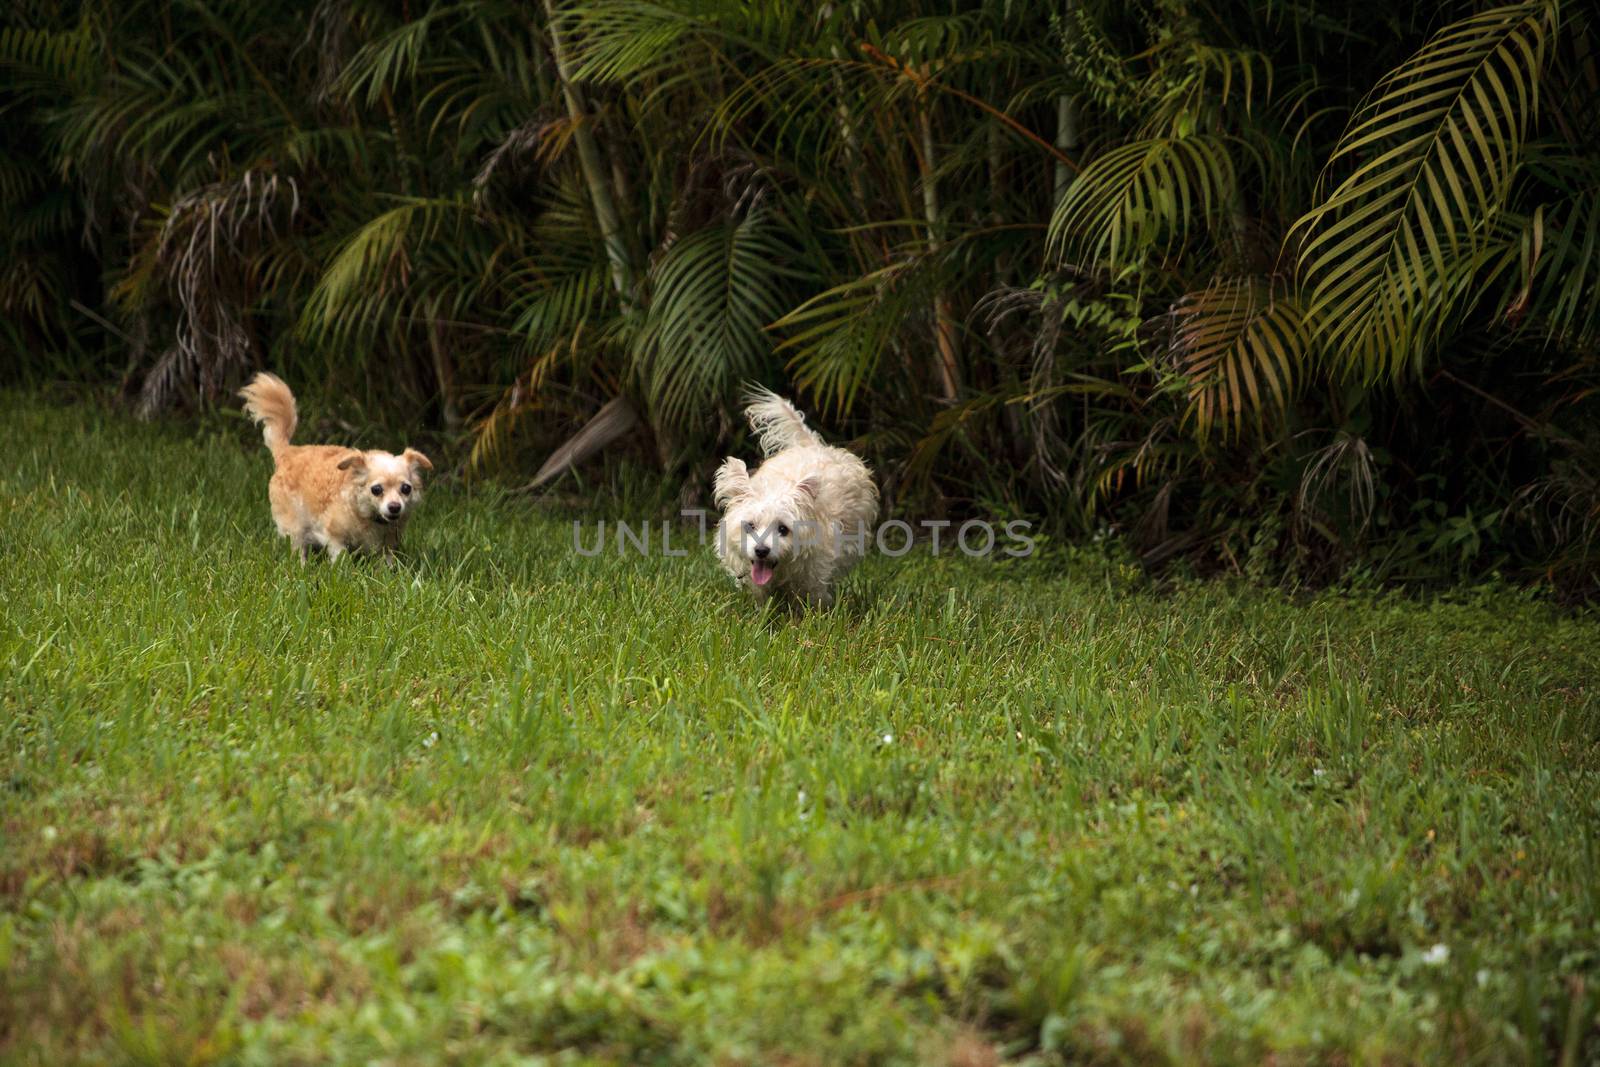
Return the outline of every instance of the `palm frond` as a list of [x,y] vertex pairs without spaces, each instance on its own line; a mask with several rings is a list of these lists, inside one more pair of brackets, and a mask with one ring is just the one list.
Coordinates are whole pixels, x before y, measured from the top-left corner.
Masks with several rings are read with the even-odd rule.
[[446,218],[471,210],[463,199],[409,199],[367,221],[349,237],[322,274],[305,305],[298,325],[303,336],[347,341],[353,333],[383,320],[390,300],[410,273],[410,241],[426,239]]
[[523,374],[519,375],[509,388],[501,392],[487,412],[472,425],[472,445],[466,468],[469,473],[480,473],[499,457],[513,432],[528,418],[545,410],[548,400],[545,388],[559,366],[571,362],[580,345],[587,339],[581,328],[539,354]]
[[1120,270],[1140,263],[1152,250],[1171,250],[1215,222],[1229,205],[1236,182],[1236,168],[1227,142],[1213,135],[1163,137],[1131,142],[1112,149],[1086,165],[1067,188],[1049,223],[1048,248],[1058,262]]
[[1528,216],[1507,212],[1501,273],[1508,278],[1510,291],[1503,304],[1503,319],[1512,326],[1527,325],[1547,337],[1578,347],[1592,345],[1600,336],[1600,167],[1590,163],[1584,176],[1593,184],[1575,189],[1558,200],[1539,205]]
[[1171,311],[1173,323],[1169,352],[1188,380],[1188,416],[1202,441],[1218,432],[1239,433],[1248,414],[1258,423],[1285,406],[1293,398],[1308,361],[1308,335],[1301,315],[1292,297],[1263,279],[1220,279],[1204,290],[1184,296]]
[[788,365],[801,389],[817,398],[824,411],[847,415],[875,377],[884,355],[892,351],[907,323],[925,317],[936,285],[923,257],[904,257],[886,267],[850,279],[810,298],[772,324],[788,334],[779,348],[790,353]]
[[569,336],[601,311],[611,294],[608,270],[604,260],[597,260],[558,274],[547,266],[521,272],[522,291],[512,309],[517,313],[511,330],[535,348],[542,348],[563,337]]
[[1322,203],[1300,220],[1299,268],[1306,297],[1306,312],[1321,345],[1349,370],[1369,380],[1396,379],[1420,367],[1491,237],[1493,220],[1504,206],[1538,102],[1540,76],[1556,20],[1555,0],[1528,0],[1463,19],[1444,28],[1415,55],[1383,79],[1372,98],[1356,113],[1333,155],[1330,168],[1350,163],[1355,168]]
[[576,76],[587,83],[628,85],[652,78],[671,78],[681,70],[686,46],[700,29],[700,19],[658,4],[639,2],[608,2],[566,12],[562,17],[570,22],[577,60]]
[[1149,136],[1184,136],[1197,128],[1216,129],[1215,115],[1224,111],[1236,100],[1247,117],[1255,107],[1271,100],[1275,73],[1271,59],[1257,50],[1242,48],[1224,48],[1181,38],[1153,49],[1150,56],[1156,65],[1141,94],[1149,99],[1141,129]]
[[429,36],[437,24],[461,10],[458,6],[451,5],[431,10],[412,21],[406,22],[360,48],[340,74],[334,88],[350,100],[362,100],[369,106],[376,106],[387,91],[391,91],[416,71],[428,42]]
[[635,361],[651,411],[672,425],[682,425],[731,397],[742,382],[762,377],[773,345],[765,330],[790,305],[795,284],[807,275],[786,265],[795,255],[767,214],[757,210],[741,220],[714,224],[681,238],[664,253],[652,271],[653,290],[645,326],[635,346]]
[[88,21],[84,21],[72,30],[56,31],[18,27],[0,27],[0,67],[8,91],[20,95],[37,92],[49,92],[75,85],[81,86],[89,82],[94,71],[95,45]]

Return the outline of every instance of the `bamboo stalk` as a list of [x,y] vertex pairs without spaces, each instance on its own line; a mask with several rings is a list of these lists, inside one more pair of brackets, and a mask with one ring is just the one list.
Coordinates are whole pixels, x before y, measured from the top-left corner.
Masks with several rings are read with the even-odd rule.
[[573,138],[578,150],[579,163],[607,254],[613,284],[625,307],[631,307],[636,289],[636,267],[607,176],[608,167],[593,132],[593,126],[580,86],[575,82],[557,18],[555,0],[542,0],[547,15],[551,49],[569,116],[573,124]]
[[[938,359],[937,367],[943,398],[953,404],[959,397],[959,373],[960,348],[950,297],[942,288],[935,296],[933,306],[935,319]],[[928,228],[929,253],[935,254],[942,248],[939,232],[940,209],[936,173],[936,151],[933,139],[931,115],[926,100],[919,100],[917,114],[921,144],[920,162],[924,213]]]
[[[1057,97],[1057,131],[1055,141],[1057,156],[1054,169],[1053,202],[1059,204],[1072,178],[1072,169],[1066,160],[1075,154],[1079,141],[1078,117],[1075,95],[1063,94]],[[1073,27],[1073,11],[1076,0],[1064,0],[1064,16],[1061,24],[1063,34],[1070,37]]]
[[[838,101],[835,111],[837,124],[849,156],[846,169],[847,178],[854,200],[863,220],[869,217],[865,187],[862,172],[865,157],[847,104],[848,94],[839,68],[836,64],[830,71],[830,76]],[[824,3],[821,8],[821,20],[825,23],[832,18],[835,6],[831,3]],[[830,49],[836,63],[842,59],[838,45],[834,44]]]

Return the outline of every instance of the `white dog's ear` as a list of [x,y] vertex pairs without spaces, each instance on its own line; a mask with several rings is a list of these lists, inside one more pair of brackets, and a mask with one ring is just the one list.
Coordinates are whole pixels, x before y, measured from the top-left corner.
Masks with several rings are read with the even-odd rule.
[[799,492],[814,500],[817,496],[821,483],[821,477],[815,474],[811,474],[799,481],[796,487]]
[[725,509],[730,504],[749,494],[752,488],[747,466],[743,461],[735,457],[729,457],[716,471],[713,482],[713,498],[719,508]]

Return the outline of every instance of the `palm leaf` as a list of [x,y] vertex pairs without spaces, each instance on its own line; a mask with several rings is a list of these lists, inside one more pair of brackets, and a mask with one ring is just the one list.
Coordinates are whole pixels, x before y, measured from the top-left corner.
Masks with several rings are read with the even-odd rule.
[[670,77],[681,69],[689,40],[700,32],[700,21],[685,13],[652,3],[613,2],[569,10],[564,17],[570,22],[577,56],[576,78],[585,82],[626,85],[651,77]]
[[1299,261],[1307,314],[1321,345],[1366,380],[1395,379],[1416,368],[1439,334],[1492,236],[1492,222],[1504,206],[1538,102],[1539,78],[1556,19],[1555,0],[1529,0],[1458,21],[1444,28],[1408,61],[1385,77],[1351,122],[1329,164],[1355,166],[1325,201],[1297,223],[1302,239]]
[[789,334],[779,347],[790,353],[789,366],[799,387],[818,399],[824,411],[847,415],[872,382],[884,355],[894,349],[907,324],[925,317],[938,281],[935,256],[907,256],[879,269],[844,282],[812,297],[772,324]]
[[1307,359],[1308,338],[1303,319],[1292,298],[1260,279],[1220,279],[1204,290],[1184,296],[1174,308],[1170,352],[1189,380],[1188,415],[1202,441],[1219,430],[1238,433],[1248,412],[1259,422],[1273,411],[1282,409],[1294,394]]
[[1500,229],[1504,236],[1497,266],[1505,321],[1515,326],[1525,323],[1548,339],[1558,339],[1575,346],[1591,345],[1600,333],[1600,163],[1588,157],[1562,154],[1551,160],[1533,159],[1528,169],[1542,171],[1543,182],[1565,191],[1565,195],[1537,206],[1529,215],[1506,211]]
[[520,273],[526,276],[527,287],[512,307],[518,313],[511,330],[537,349],[571,334],[603,309],[611,293],[608,270],[603,260],[598,260],[564,273],[557,273],[553,270],[530,268]]
[[1550,331],[1567,339],[1569,343],[1593,345],[1600,332],[1600,186],[1575,195],[1558,206],[1557,224],[1544,242],[1543,269],[1535,283],[1532,297],[1535,314]]
[[1120,269],[1140,263],[1150,251],[1180,245],[1198,228],[1210,225],[1228,206],[1236,183],[1235,167],[1226,142],[1215,136],[1197,135],[1178,138],[1163,137],[1131,142],[1108,151],[1086,166],[1067,188],[1053,214],[1049,228],[1048,248],[1058,261]]
[[626,396],[617,396],[608,401],[582,428],[553,452],[525,488],[535,489],[600,452],[632,431],[641,422],[637,412]]
[[682,238],[667,250],[652,272],[653,291],[645,326],[635,345],[635,360],[652,413],[670,423],[681,425],[697,418],[732,395],[742,382],[761,377],[772,347],[764,329],[790,304],[793,282],[806,276],[784,264],[796,256],[763,213],[758,211],[742,220],[714,224]]
[[0,27],[0,72],[4,72],[7,90],[20,95],[30,91],[51,93],[72,85],[88,83],[94,68],[95,43],[89,22],[84,21],[71,31],[54,31],[16,27]]
[[320,277],[301,315],[299,329],[305,338],[321,337],[337,342],[347,342],[352,334],[379,325],[393,314],[392,302],[410,270],[409,244],[414,240],[425,241],[446,218],[470,210],[464,200],[442,199],[409,199],[363,223],[344,244]]
[[351,101],[364,100],[367,106],[376,106],[385,94],[415,73],[426,47],[430,31],[436,23],[461,11],[459,5],[433,9],[413,20],[404,23],[382,36],[363,45],[341,73],[336,89]]

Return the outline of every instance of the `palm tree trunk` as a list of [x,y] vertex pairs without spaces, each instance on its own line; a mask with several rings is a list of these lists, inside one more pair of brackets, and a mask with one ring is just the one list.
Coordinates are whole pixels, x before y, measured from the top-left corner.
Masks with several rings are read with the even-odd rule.
[[[1057,134],[1055,142],[1057,148],[1069,153],[1076,149],[1078,141],[1075,98],[1070,95],[1063,94],[1057,98]],[[1059,203],[1072,177],[1072,172],[1065,162],[1058,160],[1055,164],[1054,185],[1054,201]]]
[[[863,220],[868,218],[866,195],[862,172],[864,157],[859,139],[846,101],[848,97],[844,81],[836,66],[831,73],[831,80],[837,97],[836,120],[849,154],[847,177],[855,202]],[[830,2],[822,4],[821,17],[824,22],[832,18],[834,5]],[[831,47],[831,53],[836,62],[842,58],[840,50],[836,44]]]
[[[639,291],[638,258],[634,257],[609,180],[621,181],[620,171],[611,171],[594,136],[594,129],[580,85],[576,84],[557,17],[556,0],[543,0],[556,75],[573,125],[573,138],[578,150],[579,164],[607,255],[612,281],[626,315],[633,310]],[[574,437],[547,462],[539,477],[548,478],[572,465],[583,447],[597,450],[637,422],[637,411],[625,393],[612,398]],[[669,449],[659,431],[656,442],[665,467]]]
[[[1075,153],[1079,139],[1076,99],[1072,94],[1062,94],[1057,99],[1057,129],[1055,147],[1067,156]],[[1053,203],[1059,204],[1072,177],[1071,170],[1066,162],[1058,158],[1054,170]],[[1070,39],[1073,32],[1073,16],[1074,0],[1065,0],[1062,33]]]
[[614,286],[625,307],[631,307],[636,290],[636,267],[608,179],[608,168],[596,139],[581,88],[574,80],[556,14],[556,0],[543,0],[548,19],[547,26],[559,81],[573,127],[573,136],[578,152],[580,166],[607,254]]
[[[937,369],[943,397],[947,402],[954,403],[960,394],[958,373],[960,350],[950,297],[943,289],[935,295],[933,304],[937,341],[938,360]],[[918,119],[921,144],[920,156],[924,213],[928,228],[928,246],[930,254],[936,254],[941,246],[939,232],[940,216],[936,169],[936,158],[930,110],[926,100],[918,102]]]

